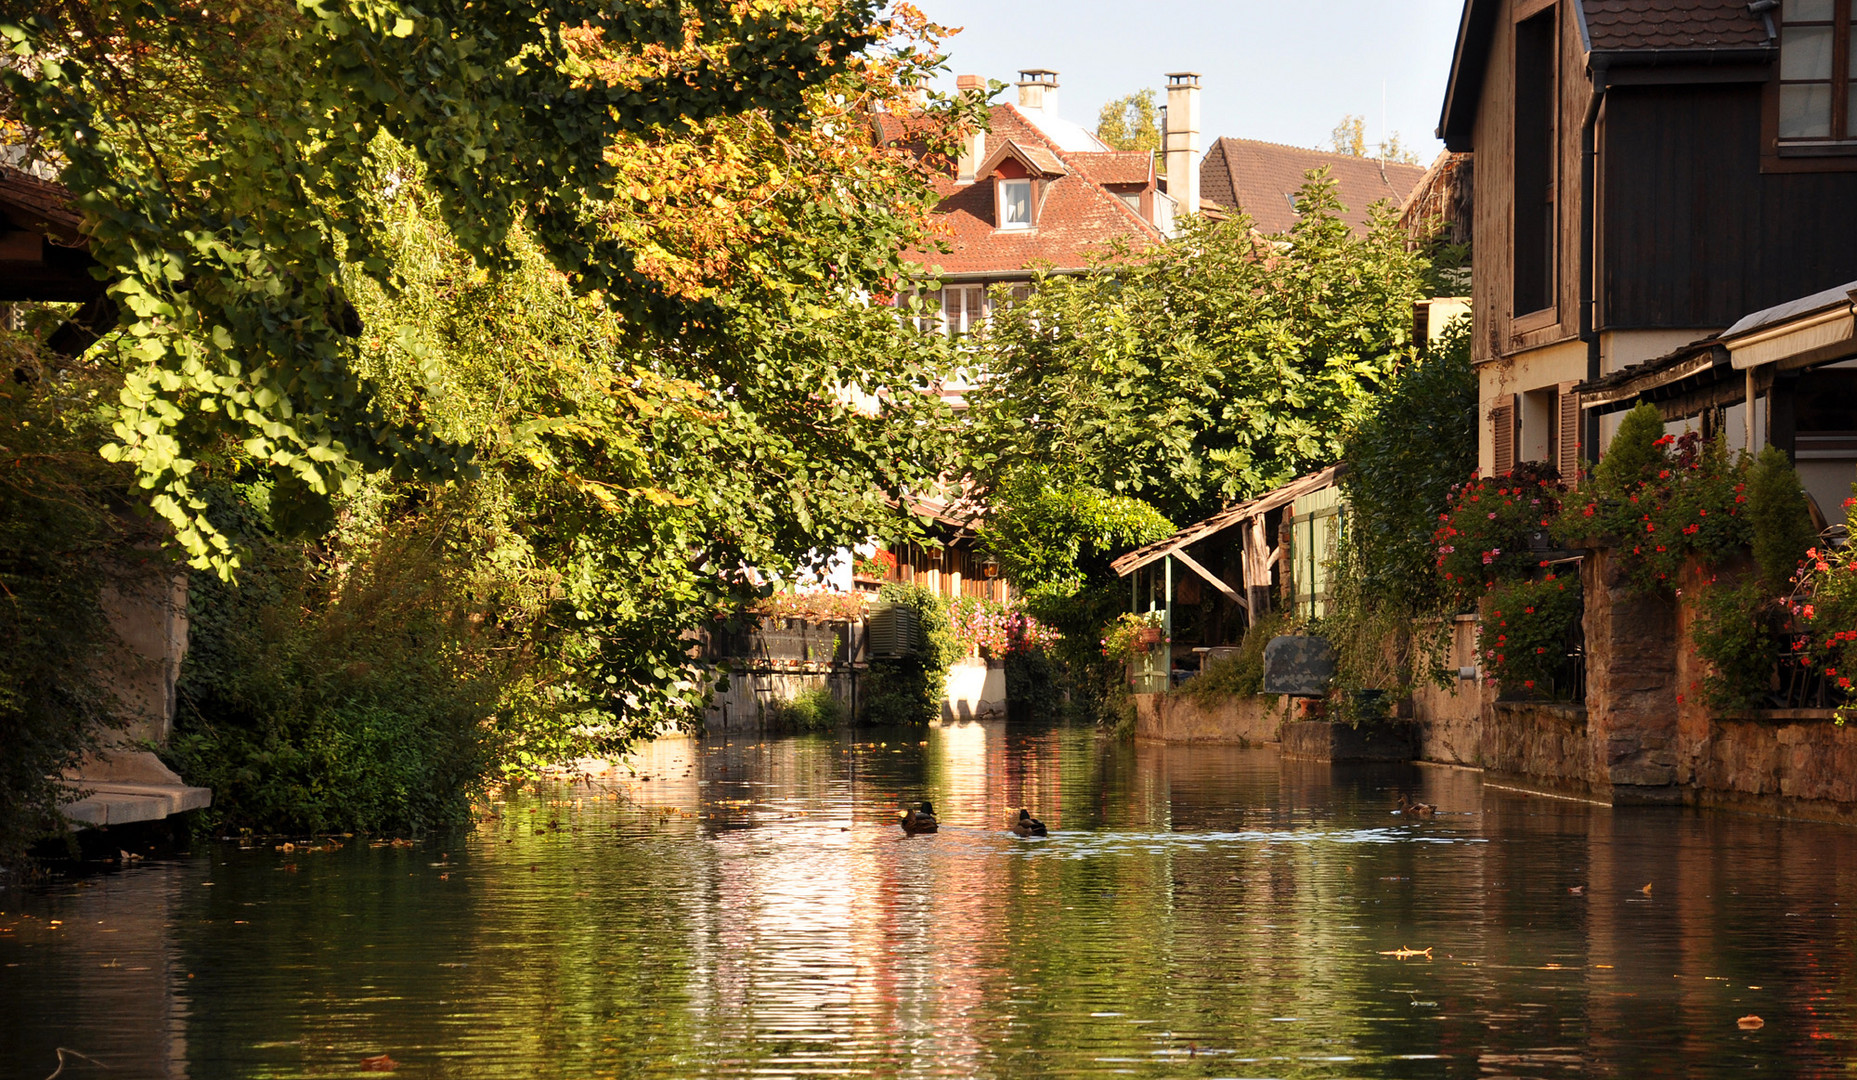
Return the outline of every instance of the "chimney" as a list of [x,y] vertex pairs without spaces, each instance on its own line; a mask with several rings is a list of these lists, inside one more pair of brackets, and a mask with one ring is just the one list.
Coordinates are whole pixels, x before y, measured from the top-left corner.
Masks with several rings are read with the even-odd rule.
[[[957,167],[957,182],[970,183],[974,181],[977,170],[986,158],[986,133],[984,129],[976,128],[963,136]],[[986,80],[977,75],[959,75],[956,81],[957,91],[965,97],[984,98],[987,93]]]
[[1192,72],[1167,73],[1167,99],[1164,150],[1169,193],[1181,213],[1199,213],[1200,95],[1199,74]]
[[1020,80],[1017,84],[1019,97],[1018,104],[1021,108],[1039,110],[1046,115],[1054,116],[1058,115],[1058,85],[1056,72],[1044,69],[1027,69],[1020,72]]

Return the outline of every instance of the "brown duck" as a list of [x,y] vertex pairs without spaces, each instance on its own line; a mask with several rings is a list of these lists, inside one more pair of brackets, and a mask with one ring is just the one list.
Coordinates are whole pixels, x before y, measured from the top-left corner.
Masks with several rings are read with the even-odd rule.
[[1020,809],[1017,818],[1010,826],[1010,830],[1016,835],[1023,838],[1030,837],[1042,837],[1047,836],[1048,831],[1044,823],[1032,817],[1027,809]]
[[925,800],[920,804],[920,808],[899,811],[900,825],[907,835],[930,834],[938,832],[938,824],[931,802]]
[[1414,802],[1406,795],[1402,793],[1399,801],[1399,805],[1396,812],[1409,816],[1425,819],[1429,819],[1435,816],[1437,809],[1435,805],[1426,803]]

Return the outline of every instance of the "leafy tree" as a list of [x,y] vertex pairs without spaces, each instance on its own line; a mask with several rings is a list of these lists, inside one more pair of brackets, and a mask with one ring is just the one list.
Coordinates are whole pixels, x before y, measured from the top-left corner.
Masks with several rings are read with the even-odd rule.
[[1423,266],[1386,212],[1378,213],[1366,236],[1357,238],[1340,218],[1333,181],[1317,172],[1299,193],[1303,213],[1291,231],[1278,238],[1259,237],[1248,218],[1191,224],[1179,242],[1142,251],[1118,250],[1092,274],[1044,278],[1029,298],[993,320],[983,350],[992,376],[972,399],[979,468],[994,490],[1013,491],[1012,475],[1043,476],[1059,487],[1086,485],[1108,495],[1138,498],[1172,521],[1195,520],[1341,458],[1342,437],[1388,383],[1410,349],[1410,314]]
[[1161,133],[1155,92],[1151,89],[1143,89],[1106,103],[1100,108],[1096,136],[1113,149],[1124,151],[1155,151],[1161,149]]
[[[936,58],[915,39],[930,28],[910,10],[879,20],[873,0],[687,0],[677,5],[442,1],[417,6],[384,0],[241,0],[217,6],[183,0],[27,1],[0,18],[14,60],[0,73],[8,122],[19,123],[54,157],[91,218],[90,246],[123,313],[131,362],[106,455],[128,463],[193,564],[228,572],[237,558],[213,524],[193,473],[211,453],[240,453],[318,497],[356,491],[365,470],[387,468],[435,479],[469,474],[472,448],[385,414],[373,385],[360,375],[352,294],[365,280],[389,291],[400,288],[376,211],[397,180],[378,167],[383,134],[418,158],[427,194],[460,248],[484,266],[509,266],[519,230],[570,283],[638,325],[693,338],[718,329],[731,314],[700,287],[712,263],[683,260],[695,280],[667,287],[659,252],[627,226],[688,192],[639,169],[639,148],[670,147],[714,121],[755,114],[778,128],[803,117],[844,128],[847,115],[819,117],[819,91],[833,84],[861,108],[871,96],[855,85],[905,87]],[[776,215],[734,202],[752,228]],[[819,271],[827,276],[870,267],[863,260]],[[685,248],[710,242],[693,230]]]

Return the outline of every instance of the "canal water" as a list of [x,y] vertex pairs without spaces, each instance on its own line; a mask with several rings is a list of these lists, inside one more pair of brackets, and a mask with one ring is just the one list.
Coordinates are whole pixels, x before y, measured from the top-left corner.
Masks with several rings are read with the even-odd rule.
[[[625,771],[508,797],[470,832],[399,847],[351,839],[337,847],[223,842],[29,890],[0,891],[0,1077],[45,1080],[64,1046],[111,1068],[68,1055],[62,1079],[359,1077],[363,1059],[388,1054],[404,1077],[1496,1077],[1845,1076],[1857,1052],[1857,888],[1857,829],[1672,809],[1612,809],[1500,790],[1469,771],[1422,767],[1334,767],[1282,761],[1274,750],[1127,744],[1086,731],[970,724],[916,732],[655,743]],[[929,797],[945,821],[938,836],[903,837],[895,807]],[[1002,827],[1020,805],[1049,823],[1048,839],[1018,840]],[[1439,806],[1430,821],[1390,813],[1402,792]]]

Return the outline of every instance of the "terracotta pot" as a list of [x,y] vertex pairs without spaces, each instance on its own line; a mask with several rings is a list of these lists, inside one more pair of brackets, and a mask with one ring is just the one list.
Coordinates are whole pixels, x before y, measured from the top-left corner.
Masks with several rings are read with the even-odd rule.
[[1137,644],[1145,648],[1160,643],[1162,635],[1159,627],[1147,627],[1139,630],[1135,639]]

